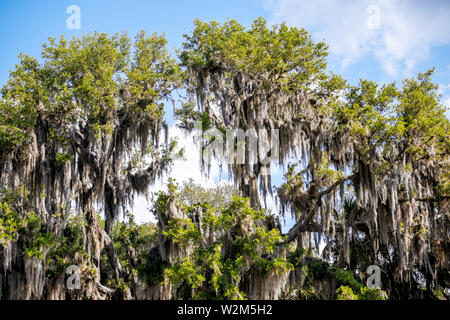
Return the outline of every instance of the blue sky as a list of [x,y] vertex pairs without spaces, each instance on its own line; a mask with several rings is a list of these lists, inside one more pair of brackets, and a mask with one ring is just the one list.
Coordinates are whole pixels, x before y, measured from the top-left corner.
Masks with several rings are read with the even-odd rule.
[[[307,29],[316,41],[324,39],[330,46],[329,69],[341,75],[354,85],[360,78],[372,79],[381,83],[398,81],[436,66],[434,80],[441,85],[442,101],[450,106],[450,1],[361,0],[338,1],[334,0],[239,0],[197,0],[183,1],[165,0],[153,1],[133,0],[123,1],[89,0],[52,1],[15,0],[17,1],[0,1],[0,87],[7,81],[9,70],[13,68],[20,52],[39,57],[42,43],[49,37],[78,36],[95,31],[113,33],[125,31],[132,37],[141,29],[151,32],[165,33],[168,40],[168,46],[171,51],[182,44],[184,34],[192,31],[194,19],[223,21],[232,17],[248,27],[256,17],[262,16],[271,24],[284,21],[291,25]],[[174,169],[176,177],[186,178],[191,174],[196,180],[200,179],[194,154],[189,154],[189,163],[177,164]],[[70,15],[66,11],[70,5],[78,5],[81,11],[81,30],[69,30],[66,26],[66,21]],[[279,184],[281,175],[277,174],[273,179]],[[170,106],[167,121],[172,123]],[[215,171],[215,180],[220,179]],[[180,135],[178,131],[173,136]]]
[[[228,18],[233,18],[245,25],[250,25],[254,18],[262,16],[273,24],[285,20],[288,24],[307,28],[317,40],[325,39],[330,46],[329,68],[354,83],[360,78],[368,78],[381,82],[399,81],[406,76],[410,76],[433,66],[437,68],[434,80],[447,86],[450,82],[450,3],[443,1],[390,1],[372,0],[368,1],[298,0],[225,0],[155,1],[131,0],[127,1],[85,0],[53,1],[49,0],[18,0],[16,1],[0,1],[0,84],[4,84],[8,76],[8,72],[14,65],[20,52],[36,56],[40,55],[41,45],[49,36],[56,37],[63,34],[67,37],[76,36],[95,31],[111,33],[126,31],[132,36],[142,29],[148,32],[164,32],[168,38],[170,50],[181,45],[184,33],[189,33],[193,26],[192,21],[196,18],[206,21],[212,20],[223,21]],[[66,26],[66,21],[69,16],[65,10],[71,5],[78,5],[81,10],[81,30],[69,30]],[[372,5],[378,6],[380,26],[370,31],[366,24],[372,15],[366,11]],[[405,61],[412,58],[413,66],[407,68]],[[389,64],[393,64],[395,70],[389,70]],[[393,50],[399,54],[392,54]]]
[[[25,0],[17,1],[0,1],[0,50],[2,59],[0,61],[0,83],[3,84],[7,80],[8,72],[17,61],[17,55],[21,52],[36,56],[40,54],[41,45],[51,36],[58,37],[62,34],[67,37],[78,36],[90,32],[98,31],[112,34],[118,32],[126,31],[132,37],[143,28],[149,33],[155,32],[165,33],[168,40],[170,50],[181,45],[183,34],[191,32],[193,25],[192,21],[196,18],[223,21],[229,17],[238,19],[242,24],[248,25],[256,17],[265,15],[264,8],[255,1],[235,1],[225,0],[213,1],[201,0],[179,1],[155,1],[131,0],[125,1],[109,0],[93,0],[87,1],[73,0],[67,1],[43,0],[37,1]],[[66,26],[66,21],[69,16],[65,10],[71,5],[78,5],[81,10],[81,30],[69,30]]]

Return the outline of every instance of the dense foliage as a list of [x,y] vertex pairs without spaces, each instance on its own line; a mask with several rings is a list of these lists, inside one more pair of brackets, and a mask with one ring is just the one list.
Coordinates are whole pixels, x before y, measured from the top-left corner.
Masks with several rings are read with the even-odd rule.
[[[232,19],[223,23],[194,21],[195,27],[178,52],[178,61],[169,55],[164,36],[140,32],[133,44],[127,35],[88,34],[80,39],[51,39],[43,46],[41,60],[23,54],[0,94],[0,299],[327,299],[448,298],[450,257],[450,125],[436,85],[432,80],[433,69],[398,83],[379,85],[366,79],[353,86],[326,69],[327,48],[324,42],[314,42],[307,31],[282,24],[271,27],[260,17],[248,29]],[[170,168],[173,160],[183,155],[174,141],[162,140],[164,104],[178,87],[188,93],[174,110],[179,126],[189,131],[195,128],[201,132],[202,169],[209,171],[211,156],[227,166],[233,185],[221,184],[208,189],[189,181],[180,186],[170,179],[167,190],[158,194],[150,210],[157,223],[137,224],[128,211],[136,195],[150,195],[150,186]],[[382,290],[366,288],[366,270],[371,264],[381,267]],[[81,270],[81,289],[72,290],[66,286],[68,268],[74,264]],[[274,190],[271,185],[270,166],[286,166],[284,183]],[[266,197],[274,191],[282,207],[279,213],[262,209]],[[294,222],[284,235],[279,222],[290,213]],[[266,139],[268,143],[256,144],[256,161],[250,162],[252,139]],[[231,154],[224,142],[231,130],[233,141]],[[245,162],[236,155],[243,146]],[[236,141],[243,131],[245,141]]]
[[[215,152],[218,160],[229,165],[229,172],[244,195],[249,196],[255,209],[270,190],[270,175],[266,175],[269,165],[287,164],[286,181],[277,191],[284,212],[291,212],[296,222],[288,233],[287,242],[298,242],[301,247],[319,249],[319,244],[325,240],[324,258],[336,261],[339,265],[363,269],[372,264],[382,266],[389,276],[385,281],[397,298],[421,294],[421,287],[425,286],[430,294],[448,286],[449,214],[449,123],[438,93],[438,86],[431,81],[432,69],[413,78],[404,80],[400,88],[394,83],[380,86],[370,80],[361,80],[357,86],[351,86],[338,76],[325,74],[326,46],[322,43],[314,43],[305,31],[281,25],[268,28],[264,20],[259,19],[248,29],[231,20],[223,24],[197,22],[192,36],[188,36],[180,55],[183,66],[190,77],[186,82],[189,91],[198,101],[196,108],[189,104],[183,105],[178,114],[187,129],[196,121],[202,121],[204,145],[223,140],[224,130],[230,128],[279,130],[279,157],[274,159],[271,150],[258,145],[258,163],[251,165],[248,153],[245,164],[239,163],[235,154],[227,158],[222,155],[227,152]],[[205,114],[209,120],[205,127]],[[245,142],[251,144],[250,137]]]

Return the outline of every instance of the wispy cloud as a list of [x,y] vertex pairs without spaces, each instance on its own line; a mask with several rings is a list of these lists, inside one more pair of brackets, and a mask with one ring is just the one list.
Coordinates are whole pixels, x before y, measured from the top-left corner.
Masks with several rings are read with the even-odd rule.
[[378,60],[385,72],[391,75],[396,75],[400,72],[404,75],[408,75],[415,65],[428,57],[432,47],[450,44],[450,3],[446,1],[362,0],[339,1],[335,0],[266,0],[266,7],[272,14],[273,22],[285,21],[289,24],[303,27],[312,33],[316,39],[324,39],[330,45],[330,52],[340,57],[344,68],[366,55],[371,54]]
[[[178,147],[183,148],[185,152],[183,159],[176,160],[172,166],[172,170],[150,188],[151,195],[155,196],[160,191],[166,190],[169,177],[176,179],[176,182],[180,184],[191,179],[196,183],[206,187],[212,187],[220,183],[231,183],[227,178],[227,172],[221,173],[219,163],[216,159],[211,158],[211,168],[208,176],[201,170],[200,161],[201,154],[199,144],[194,142],[194,138],[195,132],[189,133],[179,128],[175,124],[169,128],[169,139],[175,139],[178,143]],[[135,220],[140,223],[149,221],[156,222],[156,220],[149,209],[151,206],[143,196],[135,198],[135,202],[131,209],[133,213]],[[276,204],[273,196],[267,196],[265,205],[267,209],[274,213],[279,212],[279,205]],[[285,222],[283,221],[283,230],[285,233],[294,221],[288,216]],[[272,176],[277,176],[281,175],[280,167],[272,164],[271,169]]]
[[[220,180],[220,172],[218,163],[212,162],[211,169],[208,177],[201,171],[200,162],[200,152],[199,145],[194,142],[193,135],[186,132],[179,128],[175,124],[169,128],[169,139],[173,139],[177,141],[179,148],[184,148],[184,157],[175,161],[170,172],[152,186],[150,190],[153,195],[160,191],[166,190],[169,177],[175,179],[177,183],[181,183],[192,178],[194,182],[200,184],[205,187],[212,187]],[[132,209],[137,222],[156,221],[148,209],[150,205],[144,197],[138,197]]]

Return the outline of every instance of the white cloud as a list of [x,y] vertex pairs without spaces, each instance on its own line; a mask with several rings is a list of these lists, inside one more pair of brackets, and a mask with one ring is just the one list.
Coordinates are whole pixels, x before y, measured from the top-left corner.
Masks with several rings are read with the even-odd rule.
[[[207,178],[200,168],[200,152],[199,145],[193,142],[194,133],[190,134],[174,125],[169,128],[169,139],[175,139],[178,143],[178,147],[183,147],[185,151],[183,161],[182,159],[175,161],[171,171],[162,178],[161,181],[157,181],[149,190],[153,195],[160,191],[166,190],[168,179],[170,177],[174,178],[179,184],[192,178],[194,182],[200,184],[205,187],[212,187],[219,183],[228,183],[221,174],[218,162],[212,158],[211,165],[211,170]],[[143,196],[136,198],[132,211],[136,222],[141,223],[150,221],[157,222],[149,209],[151,206]],[[267,209],[270,209],[274,213],[278,212],[279,208],[273,197],[268,196],[266,200]],[[282,224],[285,233],[293,223],[292,218],[288,217]],[[280,175],[281,171],[279,166],[271,165],[271,175]]]
[[[155,194],[159,191],[166,190],[168,179],[170,177],[174,178],[178,184],[190,179],[191,178],[197,183],[207,187],[212,187],[220,178],[220,173],[218,164],[213,162],[209,176],[207,177],[201,172],[200,165],[200,153],[199,146],[193,142],[193,134],[188,134],[174,124],[172,127],[169,127],[169,139],[175,139],[178,143],[178,148],[184,148],[184,159],[180,159],[175,161],[171,169],[161,180],[156,182],[155,185],[150,188],[150,193]],[[148,201],[143,197],[137,197],[132,209],[136,222],[143,223],[141,222],[156,221],[147,208],[152,205],[146,202]]]
[[443,104],[449,108],[450,108],[450,96],[448,96],[445,100],[444,98]]
[[447,107],[446,113],[445,113],[448,119],[450,119],[450,84],[443,84],[439,83],[438,85],[439,85],[438,93],[442,96],[441,99],[442,104]]
[[446,84],[438,83],[439,89],[438,87],[438,92],[439,94],[443,94],[449,90],[450,90],[450,84]]
[[446,113],[445,113],[448,119],[450,119],[450,96],[447,96],[447,97],[443,99],[443,103],[447,108]]
[[348,66],[367,54],[373,54],[387,73],[395,76],[400,70],[404,75],[408,75],[417,63],[426,59],[432,47],[450,44],[450,5],[447,1],[361,0],[338,1],[334,0],[266,0],[266,8],[272,12],[274,24],[284,20],[290,25],[303,27],[312,33],[317,40],[325,39],[330,48],[330,52],[342,58],[342,68]]

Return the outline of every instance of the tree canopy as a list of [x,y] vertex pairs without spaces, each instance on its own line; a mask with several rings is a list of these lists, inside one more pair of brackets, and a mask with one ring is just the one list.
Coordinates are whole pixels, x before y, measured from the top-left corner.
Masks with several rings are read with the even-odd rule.
[[[185,39],[176,59],[167,52],[165,36],[140,32],[133,43],[127,35],[88,34],[80,39],[51,39],[43,46],[41,60],[23,54],[0,95],[0,260],[0,298],[109,298],[168,299],[177,298],[242,299],[316,298],[361,299],[439,297],[448,295],[450,238],[450,156],[449,121],[432,77],[434,68],[398,83],[380,85],[364,78],[355,86],[326,69],[327,45],[313,41],[307,31],[283,24],[270,26],[260,17],[248,29],[232,19],[223,23],[194,21],[195,28]],[[179,87],[188,93],[174,110],[179,126],[190,132],[197,127],[201,133],[202,168],[207,172],[211,164],[204,159],[212,156],[227,167],[233,185],[208,189],[187,181],[181,188],[171,179],[166,192],[159,193],[151,209],[158,224],[137,225],[127,211],[136,194],[148,195],[150,186],[169,169],[174,159],[183,155],[174,141],[168,141],[164,116],[164,102],[172,99],[172,92]],[[82,265],[83,289],[78,294],[64,288],[64,269],[71,264]],[[365,271],[369,265],[378,265],[383,271],[383,291],[365,288]],[[274,166],[284,167],[284,184],[272,189],[270,168]],[[274,193],[281,205],[280,212],[268,212],[262,208],[267,195]],[[294,220],[293,226],[283,235],[279,221],[290,213]],[[119,221],[120,211],[128,219]],[[214,153],[205,152],[214,144]],[[252,160],[252,144],[257,150]]]

